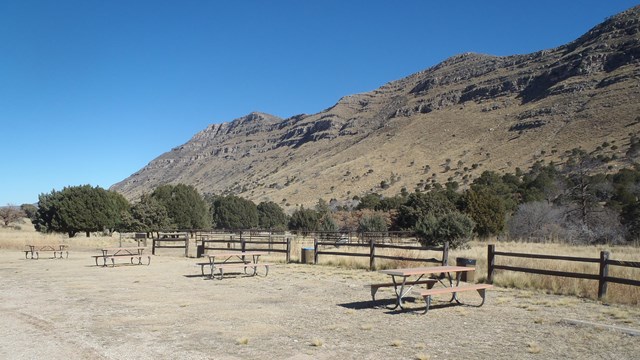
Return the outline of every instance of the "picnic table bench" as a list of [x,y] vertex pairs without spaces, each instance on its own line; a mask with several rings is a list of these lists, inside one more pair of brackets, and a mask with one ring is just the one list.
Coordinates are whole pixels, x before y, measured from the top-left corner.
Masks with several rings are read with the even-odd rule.
[[[100,266],[99,259],[102,259],[102,266],[105,267],[107,266],[107,261],[110,260],[113,268],[115,266],[115,262],[116,258],[129,258],[132,265],[143,265],[143,253],[146,247],[124,247],[122,248],[104,248],[100,249],[101,253],[100,255],[92,255],[95,261],[96,266]],[[150,256],[147,255],[147,262],[146,266],[150,264]],[[134,262],[134,259],[137,259],[137,262]]]
[[[460,279],[463,272],[475,271],[474,267],[452,266],[435,266],[433,267],[425,267],[381,270],[380,272],[391,276],[396,298],[396,304],[392,309],[400,308],[404,310],[403,298],[408,294],[412,293],[423,297],[426,307],[423,314],[426,314],[430,308],[432,296],[442,294],[451,294],[450,302],[454,301],[459,304],[462,304],[457,295],[457,293],[476,290],[481,297],[482,301],[477,307],[483,306],[485,299],[485,291],[493,286],[489,284],[473,284],[460,286]],[[422,283],[427,280],[427,289],[411,291],[415,285]],[[387,284],[372,284],[372,296],[375,295],[373,286],[384,285]],[[443,287],[433,288],[436,283],[442,283]],[[406,280],[411,277],[417,277],[416,280],[408,281]],[[426,276],[432,276],[428,279],[422,279]],[[447,279],[448,285],[442,280]]]
[[36,260],[40,258],[40,252],[52,253],[54,259],[58,258],[60,259],[64,258],[63,255],[66,255],[66,258],[68,258],[68,244],[56,244],[54,245],[25,245],[29,249],[24,250],[26,259],[31,259]]
[[433,288],[425,290],[413,291],[413,293],[420,296],[424,299],[426,306],[424,313],[425,315],[427,313],[430,307],[431,303],[431,297],[434,295],[451,293],[453,295],[451,301],[455,300],[459,305],[461,302],[456,295],[461,292],[470,291],[476,290],[481,297],[481,303],[476,307],[479,307],[483,305],[485,301],[485,290],[494,287],[490,284],[471,284],[473,285],[460,286],[456,286],[440,288]]

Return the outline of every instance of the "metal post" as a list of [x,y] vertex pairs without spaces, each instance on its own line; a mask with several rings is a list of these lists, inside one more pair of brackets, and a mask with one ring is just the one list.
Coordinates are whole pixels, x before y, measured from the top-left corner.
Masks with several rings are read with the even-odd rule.
[[495,262],[495,246],[494,244],[490,244],[489,246],[488,244],[488,255],[487,262],[488,266],[487,277],[487,283],[491,284],[493,283],[493,279]]
[[598,291],[598,299],[601,299],[606,296],[607,288],[608,266],[609,252],[605,251],[601,251],[600,256],[599,282]]

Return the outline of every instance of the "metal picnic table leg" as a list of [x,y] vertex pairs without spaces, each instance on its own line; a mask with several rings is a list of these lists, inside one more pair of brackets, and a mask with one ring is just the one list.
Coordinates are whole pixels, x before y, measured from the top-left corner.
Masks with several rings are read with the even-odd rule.
[[[400,291],[398,291],[398,285],[396,281],[395,276],[392,275],[392,280],[394,284],[394,290],[396,294],[396,305],[392,308],[386,307],[393,310],[399,307],[403,310],[405,310],[403,304],[402,298],[410,292],[414,285],[409,286],[405,291],[405,289],[408,276],[403,276],[402,284],[400,286]],[[424,275],[420,275],[414,283],[418,283]]]
[[398,285],[396,281],[396,277],[392,274],[392,280],[394,288],[394,291],[396,295],[396,302],[395,306],[391,307],[387,307],[388,309],[393,310],[394,310],[399,307],[403,310],[402,301],[402,294],[406,280],[407,277],[403,277],[403,281],[401,285],[400,292],[398,292]]
[[[456,272],[456,281],[455,285],[456,287],[459,286],[460,281],[462,273],[463,272]],[[448,302],[451,302],[455,300],[459,305],[461,303],[457,297],[457,293],[455,291],[453,294],[452,292],[452,297],[450,301]],[[453,287],[453,284],[452,285]]]

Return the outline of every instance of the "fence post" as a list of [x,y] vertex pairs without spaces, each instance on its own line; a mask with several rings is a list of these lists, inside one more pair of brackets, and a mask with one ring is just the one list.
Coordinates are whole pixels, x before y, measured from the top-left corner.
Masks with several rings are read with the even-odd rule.
[[375,268],[375,239],[376,238],[372,237],[370,239],[370,271],[373,271]]
[[608,268],[609,252],[605,251],[601,251],[600,256],[599,282],[598,291],[598,299],[601,299],[606,296],[607,288],[607,283],[606,279],[608,276]]
[[188,258],[189,256],[190,239],[189,232],[186,232],[185,235],[185,257]]
[[493,279],[495,262],[495,244],[489,244],[488,247],[488,255],[487,262],[488,266],[487,275],[487,283],[491,284],[493,283]]
[[156,238],[152,239],[152,255],[155,255],[156,239],[154,239]]
[[448,265],[449,249],[449,242],[445,242],[443,248],[443,253],[442,264],[443,266],[447,266]]
[[246,240],[241,238],[240,243],[241,241],[241,251],[244,252],[246,251]]
[[316,237],[314,237],[314,262],[312,263],[317,264],[318,262],[318,241]]
[[291,239],[290,237],[286,237],[286,263],[290,263],[291,261]]

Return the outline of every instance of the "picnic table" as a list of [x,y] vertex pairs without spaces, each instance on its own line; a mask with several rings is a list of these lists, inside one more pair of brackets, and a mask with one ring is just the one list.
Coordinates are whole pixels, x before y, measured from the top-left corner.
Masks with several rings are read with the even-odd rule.
[[[435,266],[431,267],[422,267],[380,270],[379,272],[391,276],[396,299],[395,304],[391,309],[399,308],[405,311],[403,300],[410,292],[420,296],[425,300],[426,306],[424,313],[427,313],[431,304],[431,296],[441,294],[451,294],[450,302],[456,301],[459,305],[461,302],[456,295],[460,292],[476,290],[482,298],[482,303],[476,306],[483,306],[485,299],[485,290],[493,286],[489,284],[471,284],[460,286],[460,278],[463,272],[475,271],[474,267],[454,266]],[[412,291],[413,287],[420,284],[426,284],[427,289]],[[374,287],[388,284],[372,284],[372,296],[375,296]],[[433,288],[438,283],[444,286],[440,288]],[[430,279],[423,280],[425,277]]]
[[29,244],[25,245],[28,250],[24,250],[26,259],[32,259],[36,260],[40,258],[39,253],[42,252],[51,252],[53,255],[53,259],[58,258],[62,259],[64,254],[66,254],[66,258],[68,258],[68,244],[43,245],[35,245]]
[[[102,259],[102,266],[105,267],[107,266],[107,260],[111,260],[112,267],[115,267],[115,259],[120,257],[125,258],[129,257],[131,265],[143,265],[143,260],[142,260],[145,247],[120,247],[118,248],[103,248],[98,250],[102,253],[99,255],[92,255],[95,261],[96,266],[100,266],[99,262],[98,264],[99,259]],[[150,265],[150,256],[147,256],[147,260],[148,260],[146,265]],[[137,259],[137,262],[134,262],[134,259]]]
[[[268,254],[266,251],[220,251],[204,254],[204,256],[208,258],[208,262],[200,262],[196,264],[201,267],[201,272],[204,277],[205,275],[204,269],[207,265],[210,269],[210,278],[215,278],[216,272],[218,273],[219,279],[222,279],[226,270],[242,270],[246,275],[254,276],[258,274],[258,267],[264,267],[266,277],[268,274],[269,266],[273,264],[259,262],[260,256]],[[247,273],[248,269],[253,271]]]

